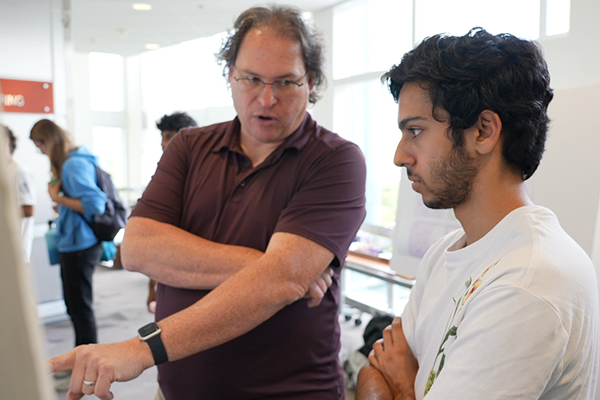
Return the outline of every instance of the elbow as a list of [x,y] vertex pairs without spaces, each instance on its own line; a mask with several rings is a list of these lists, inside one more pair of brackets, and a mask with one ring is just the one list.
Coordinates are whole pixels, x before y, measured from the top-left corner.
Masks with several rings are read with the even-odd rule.
[[150,234],[151,229],[138,218],[134,217],[130,218],[126,226],[124,236],[121,245],[121,260],[124,268],[129,271],[134,272],[138,272],[146,274],[147,270],[156,260],[153,260],[153,256],[149,254],[153,250],[152,245],[148,244],[152,235]]
[[137,254],[135,250],[136,246],[135,245],[131,245],[130,241],[123,240],[120,250],[121,260],[123,267],[127,270],[131,272],[144,272],[140,269],[143,262],[140,258],[139,254]]
[[99,203],[87,203],[83,201],[82,202],[81,206],[84,211],[84,212],[89,213],[93,215],[101,215],[105,213],[106,208],[106,204]]

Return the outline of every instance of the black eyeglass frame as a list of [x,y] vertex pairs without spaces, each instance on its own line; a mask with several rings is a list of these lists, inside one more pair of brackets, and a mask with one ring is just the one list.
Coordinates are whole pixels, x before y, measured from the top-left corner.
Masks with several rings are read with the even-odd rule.
[[[262,83],[262,87],[259,93],[261,93],[267,85],[272,85],[274,96],[278,96],[277,92],[274,85],[281,85],[288,86],[292,84],[299,88],[305,84],[289,80],[281,80],[270,82],[272,83],[265,82],[259,78],[255,77],[245,77],[239,78],[234,75],[233,78],[236,82],[243,81],[247,81],[251,83]],[[307,73],[298,79],[303,79],[309,74]]]

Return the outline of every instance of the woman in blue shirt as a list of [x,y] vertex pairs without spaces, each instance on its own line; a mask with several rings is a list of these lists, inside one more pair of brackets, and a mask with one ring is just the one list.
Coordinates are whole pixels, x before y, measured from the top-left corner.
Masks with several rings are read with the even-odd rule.
[[108,196],[98,188],[95,167],[98,163],[97,158],[84,146],[75,146],[66,131],[48,119],[41,119],[31,129],[30,138],[42,153],[49,157],[53,179],[48,184],[49,195],[58,207],[56,243],[58,247],[64,300],[75,331],[75,346],[97,342],[97,329],[93,310],[92,277],[95,265],[100,262],[102,251],[101,244],[84,218],[89,222],[94,214],[103,214]]

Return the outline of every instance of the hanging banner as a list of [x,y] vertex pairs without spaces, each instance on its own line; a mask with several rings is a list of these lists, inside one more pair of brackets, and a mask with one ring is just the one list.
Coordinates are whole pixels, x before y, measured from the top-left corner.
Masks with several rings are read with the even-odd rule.
[[53,84],[50,82],[28,81],[20,80],[0,79],[0,110],[7,112],[32,113],[50,114],[54,112],[53,103]]

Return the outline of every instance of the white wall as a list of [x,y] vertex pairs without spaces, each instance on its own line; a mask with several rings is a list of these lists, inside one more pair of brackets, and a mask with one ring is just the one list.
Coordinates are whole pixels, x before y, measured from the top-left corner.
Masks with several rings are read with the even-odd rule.
[[332,130],[333,128],[333,101],[334,97],[332,88],[333,84],[332,78],[333,74],[333,68],[332,64],[333,54],[332,48],[333,38],[333,8],[329,8],[314,14],[314,21],[316,25],[322,33],[326,43],[326,60],[325,71],[328,83],[326,90],[321,92],[322,96],[315,106],[309,109],[313,118],[326,128]]
[[600,282],[600,214],[598,210],[600,203],[600,125],[594,122],[600,108],[600,31],[597,22],[600,17],[600,3],[596,0],[572,0],[571,29],[568,36],[544,41],[542,44],[550,71],[552,85],[555,90],[555,97],[549,108],[549,114],[552,119],[546,153],[538,170],[531,180],[530,191],[535,202],[549,207],[557,214],[563,226],[591,257],[596,267]]

